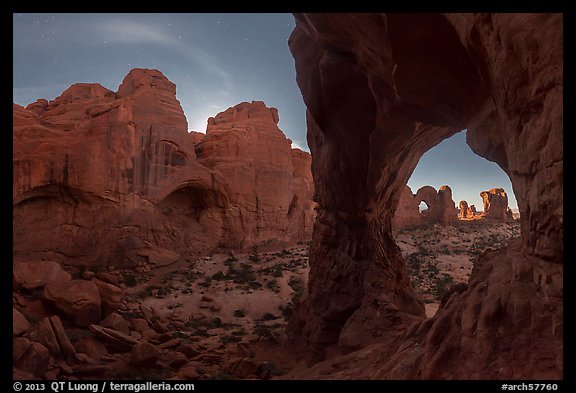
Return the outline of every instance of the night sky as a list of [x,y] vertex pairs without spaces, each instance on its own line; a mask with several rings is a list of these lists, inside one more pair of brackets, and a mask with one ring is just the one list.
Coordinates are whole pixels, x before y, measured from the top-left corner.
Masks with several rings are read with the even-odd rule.
[[[116,91],[125,75],[134,67],[158,69],[177,86],[177,97],[183,108],[191,130],[205,132],[207,118],[243,101],[262,100],[269,106],[279,108],[279,126],[296,147],[309,151],[306,142],[305,107],[295,80],[294,61],[288,49],[287,40],[295,25],[292,14],[13,14],[13,102],[24,106],[42,97],[51,101],[76,82],[99,83],[109,89]],[[423,185],[431,185],[437,189],[446,183],[451,187],[456,205],[463,198],[481,210],[482,204],[479,193],[490,188],[501,187],[508,193],[510,208],[517,208],[510,181],[504,172],[496,165],[474,154],[465,143],[465,132],[461,132],[432,149],[424,155],[408,184],[414,193]]]

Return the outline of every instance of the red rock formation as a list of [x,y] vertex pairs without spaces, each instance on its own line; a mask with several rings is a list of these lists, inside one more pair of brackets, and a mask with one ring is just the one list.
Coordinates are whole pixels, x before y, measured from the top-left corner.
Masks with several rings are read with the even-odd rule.
[[494,188],[487,191],[482,191],[480,194],[483,200],[484,212],[484,218],[494,220],[505,222],[511,221],[513,220],[512,213],[508,205],[508,198],[506,192],[501,188]]
[[406,185],[401,195],[395,212],[393,217],[392,226],[393,230],[398,230],[402,228],[414,225],[418,225],[423,223],[423,217],[419,210],[420,201],[417,201],[410,187]]
[[[455,222],[457,215],[450,187],[445,185],[441,187],[438,193],[432,186],[425,186],[419,189],[415,195],[412,193],[410,188],[406,186],[400,197],[400,199],[392,220],[392,225],[394,229],[399,229],[406,226],[423,224],[424,223],[439,223],[443,225],[453,224]],[[421,202],[425,202],[429,208],[420,212],[419,206]]]
[[286,240],[290,235],[286,232],[289,226],[299,234],[295,238],[301,239],[312,229],[312,185],[309,154],[300,151],[293,153],[291,143],[277,126],[279,118],[277,109],[267,107],[260,100],[251,103],[245,102],[232,107],[212,118],[208,118],[207,134],[195,148],[199,163],[222,174],[227,181],[230,199],[235,201],[245,210],[238,213],[243,231],[244,241],[252,244],[256,242]]
[[476,216],[477,212],[475,206],[473,205],[468,206],[468,202],[464,200],[459,202],[459,218],[462,219],[468,219],[481,218],[480,216]]
[[457,210],[455,206],[455,203],[452,198],[452,191],[450,187],[446,185],[440,187],[437,194],[439,209],[438,215],[438,219],[441,224],[446,225],[453,224],[457,219]]
[[[296,14],[297,27],[288,41],[296,62],[297,80],[308,110],[308,140],[311,150],[318,214],[311,248],[309,290],[289,324],[288,333],[296,347],[321,359],[335,345],[346,352],[375,342],[381,350],[377,359],[360,350],[329,372],[336,374],[339,368],[349,378],[369,375],[379,378],[562,378],[562,358],[563,161],[562,130],[562,14]],[[467,287],[448,295],[433,319],[425,320],[423,310],[409,284],[404,263],[391,234],[391,219],[408,179],[423,154],[444,139],[467,127],[467,142],[476,153],[498,164],[510,176],[520,208],[522,241],[507,250],[481,255]]]
[[469,213],[469,209],[467,201],[463,200],[464,201],[460,201],[459,206],[459,217],[460,219],[464,219],[468,218]]
[[[244,115],[228,116],[237,109],[232,108],[214,118],[208,136],[187,133],[187,121],[175,96],[176,87],[157,70],[134,69],[124,79],[116,93],[97,84],[75,84],[52,101],[39,100],[25,108],[13,105],[14,135],[13,167],[14,259],[50,259],[75,264],[93,265],[155,263],[164,261],[167,254],[175,261],[184,252],[206,252],[218,246],[237,247],[258,245],[271,238],[280,241],[306,240],[310,236],[312,207],[306,200],[311,194],[311,175],[304,170],[310,161],[306,153],[293,155],[289,141],[277,127],[278,111],[264,107],[264,103],[240,104]],[[196,158],[196,144],[205,155],[200,163]],[[296,219],[303,225],[293,225]]]

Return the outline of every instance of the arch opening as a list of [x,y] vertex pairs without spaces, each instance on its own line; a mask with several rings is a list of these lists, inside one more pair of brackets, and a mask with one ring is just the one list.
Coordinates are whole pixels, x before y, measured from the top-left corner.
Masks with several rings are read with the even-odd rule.
[[426,215],[428,210],[429,210],[429,205],[424,201],[420,201],[418,207],[420,214],[422,214]]
[[[425,304],[427,318],[434,316],[442,299],[454,284],[468,285],[474,262],[480,254],[489,249],[501,249],[520,236],[520,225],[518,220],[514,220],[508,202],[517,204],[513,192],[507,193],[504,189],[511,190],[510,180],[505,172],[496,164],[488,161],[474,153],[466,143],[466,129],[444,140],[422,155],[402,194],[393,218],[393,232],[395,241],[402,251],[412,286]],[[436,189],[444,190],[442,199]]]
[[[424,378],[487,378],[486,370],[504,370],[500,378],[541,375],[561,375],[561,360],[551,368],[533,373],[520,363],[510,366],[510,348],[523,346],[518,334],[506,335],[506,348],[492,345],[499,337],[493,325],[505,309],[513,310],[528,293],[537,304],[525,305],[528,313],[547,303],[550,317],[562,319],[561,303],[536,291],[535,275],[518,273],[546,266],[562,277],[562,169],[553,162],[562,163],[562,123],[561,94],[561,55],[548,57],[540,70],[528,75],[525,70],[533,56],[513,58],[505,52],[494,52],[494,47],[523,47],[522,42],[538,42],[544,36],[514,35],[506,26],[545,23],[558,40],[536,48],[552,47],[561,54],[562,23],[558,16],[526,17],[491,15],[484,17],[446,14],[326,15],[296,15],[298,25],[288,42],[296,60],[297,80],[308,109],[308,140],[312,155],[318,213],[311,247],[309,291],[305,300],[297,307],[287,335],[319,361],[334,347],[346,353],[378,342],[391,358],[405,356],[408,341],[425,348],[403,373],[392,365],[379,369],[380,376],[396,378],[400,374]],[[393,216],[407,182],[425,152],[467,127],[467,142],[475,153],[499,165],[511,178],[520,213],[522,239],[503,250],[486,253],[469,283],[448,292],[440,307],[441,315],[426,323],[424,306],[411,284],[404,260],[392,236]],[[539,354],[560,360],[562,344],[547,329],[545,346],[532,341]],[[464,356],[479,347],[488,348],[482,367]],[[443,203],[452,200],[451,188],[440,187],[436,198]],[[511,314],[510,319],[521,333],[533,338],[533,332]],[[559,88],[541,85],[540,79],[557,78]],[[481,296],[482,288],[491,287],[498,294],[493,297]],[[457,220],[455,202],[449,216],[441,215],[442,220]],[[540,86],[547,93],[534,97],[535,86]],[[356,34],[362,44],[354,45],[349,36]],[[495,29],[476,28],[486,21]],[[500,284],[503,277],[514,286]],[[476,335],[477,328],[486,334]]]

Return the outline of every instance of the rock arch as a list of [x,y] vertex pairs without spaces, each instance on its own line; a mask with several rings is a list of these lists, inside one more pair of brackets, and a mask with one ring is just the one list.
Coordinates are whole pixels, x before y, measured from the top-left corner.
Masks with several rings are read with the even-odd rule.
[[[419,189],[416,194],[412,194],[410,187],[406,185],[402,192],[395,212],[392,219],[392,225],[394,229],[399,229],[407,226],[424,224],[429,223],[438,223],[444,225],[449,225],[455,223],[457,216],[457,212],[454,201],[452,199],[452,192],[449,186],[444,185],[437,192],[432,186],[424,186]],[[420,205],[423,201],[426,205],[427,209],[420,211]]]
[[[295,14],[297,25],[288,43],[295,58],[298,84],[307,107],[308,141],[313,157],[312,163],[318,212],[311,249],[309,289],[288,327],[288,334],[296,345],[318,360],[323,359],[332,347],[347,352],[375,342],[382,344],[379,364],[356,362],[359,374],[382,378],[557,378],[562,376],[562,273],[563,241],[562,198],[563,157],[562,136],[562,20],[561,14]],[[420,157],[433,146],[464,128],[468,129],[467,142],[475,153],[497,163],[510,177],[520,208],[522,241],[504,250],[482,256],[482,268],[475,269],[467,288],[454,291],[431,320],[424,321],[424,308],[409,284],[403,259],[391,235],[391,220],[403,190]]]

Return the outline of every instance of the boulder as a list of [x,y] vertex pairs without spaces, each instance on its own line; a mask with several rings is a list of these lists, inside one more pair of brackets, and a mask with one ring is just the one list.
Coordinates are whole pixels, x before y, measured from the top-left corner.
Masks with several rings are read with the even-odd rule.
[[13,307],[13,337],[19,336],[25,333],[30,330],[31,326],[26,318],[20,311]]
[[229,374],[241,379],[245,378],[256,373],[259,367],[259,365],[249,358],[242,357],[230,360],[226,365],[225,369]]
[[101,300],[102,312],[102,316],[106,317],[110,315],[122,307],[123,294],[123,290],[117,286],[110,283],[105,282],[98,279],[91,280],[96,285]]
[[27,349],[14,363],[15,366],[25,371],[30,373],[36,377],[40,377],[47,371],[51,356],[49,350],[41,344],[36,342],[31,342]]
[[44,345],[50,352],[54,356],[58,356],[62,354],[64,356],[70,356],[76,353],[76,348],[72,345],[59,317],[57,316],[51,316],[41,320],[31,336],[37,341]]
[[60,282],[47,284],[44,289],[43,294],[43,301],[55,309],[62,315],[78,326],[87,328],[90,324],[101,321],[101,302],[98,287],[92,281],[78,280]]
[[103,340],[109,348],[119,352],[130,352],[133,346],[139,342],[128,335],[116,330],[108,328],[98,325],[93,324],[88,327],[95,335]]
[[131,350],[131,354],[132,364],[137,367],[150,367],[154,365],[158,359],[159,354],[158,350],[155,345],[149,343],[144,341],[141,341],[133,346]]
[[130,334],[130,326],[129,322],[120,315],[116,313],[111,313],[113,314],[108,315],[105,319],[100,322],[100,325],[106,327],[116,330],[128,335]]
[[51,261],[29,261],[27,262],[18,262],[13,264],[13,281],[15,289],[23,288],[29,290],[45,287],[48,284],[71,280],[71,276],[68,272],[64,271],[59,263]]
[[100,341],[93,337],[85,337],[75,342],[74,346],[77,352],[86,354],[94,359],[98,360],[104,356],[108,355],[108,351],[105,345]]

